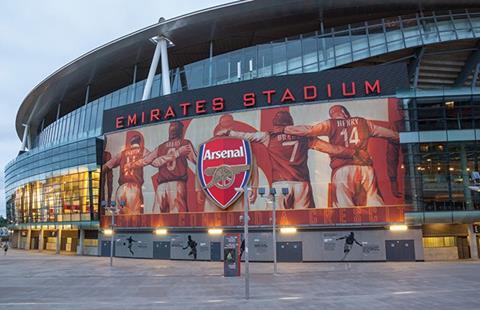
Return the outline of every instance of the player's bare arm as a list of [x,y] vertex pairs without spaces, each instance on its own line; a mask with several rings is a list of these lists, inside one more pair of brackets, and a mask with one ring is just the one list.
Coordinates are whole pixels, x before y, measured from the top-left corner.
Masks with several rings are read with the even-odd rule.
[[316,124],[314,125],[298,125],[286,126],[284,129],[284,133],[292,135],[312,137],[317,136],[321,136],[328,135],[330,131],[331,125],[330,126],[330,121],[327,120]]
[[133,169],[142,168],[147,165],[149,164],[145,163],[145,158],[149,157],[153,152],[147,151],[149,150],[145,148],[144,150],[143,157],[133,162],[126,163],[125,168],[128,169]]
[[268,145],[270,136],[267,132],[260,132],[262,131],[254,132],[245,132],[230,130],[221,130],[216,134],[219,135],[234,137],[244,139],[250,142],[255,143],[260,143],[265,145],[266,146]]
[[154,167],[159,168],[164,165],[175,160],[179,157],[183,156],[187,156],[192,152],[192,148],[191,145],[186,145],[179,147],[174,153],[170,154],[168,154],[156,157],[150,164]]
[[[188,145],[185,146],[186,148],[186,153],[187,159],[191,162],[196,165],[197,153],[191,142],[189,141]],[[179,148],[182,148],[183,146],[182,147]]]
[[381,126],[378,125],[371,121],[367,121],[367,123],[369,127],[370,135],[373,137],[386,139],[394,143],[399,143],[399,133],[391,129]]
[[392,192],[395,197],[401,197],[402,195],[399,189],[397,178],[397,170],[399,162],[399,136],[398,132],[388,128],[377,125],[370,121],[368,121],[369,128],[371,136],[379,138],[387,139],[389,143],[387,146],[386,157],[389,164],[387,166],[387,173],[389,177]]
[[119,166],[120,164],[121,154],[118,154],[114,156],[102,166],[102,169],[105,170],[111,170],[114,168]]

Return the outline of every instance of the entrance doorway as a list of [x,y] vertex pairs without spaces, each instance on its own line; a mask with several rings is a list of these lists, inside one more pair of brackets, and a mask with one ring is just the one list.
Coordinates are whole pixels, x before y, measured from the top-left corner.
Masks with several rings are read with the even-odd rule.
[[386,261],[415,261],[415,255],[414,240],[385,240],[386,256]]
[[459,259],[467,259],[471,258],[470,252],[470,248],[467,237],[457,237],[457,241],[458,255]]

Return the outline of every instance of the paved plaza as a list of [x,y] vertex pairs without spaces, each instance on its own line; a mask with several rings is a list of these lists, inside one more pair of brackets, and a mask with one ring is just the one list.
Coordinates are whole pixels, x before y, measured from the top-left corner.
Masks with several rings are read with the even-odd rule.
[[223,309],[446,309],[480,309],[480,262],[471,261],[414,263],[279,263],[279,275],[272,275],[272,263],[251,263],[251,300],[245,301],[244,296],[244,278],[223,278],[223,263],[211,262],[171,261],[116,258],[112,269],[109,265],[109,258],[69,256],[11,250],[7,256],[0,256],[0,309]]

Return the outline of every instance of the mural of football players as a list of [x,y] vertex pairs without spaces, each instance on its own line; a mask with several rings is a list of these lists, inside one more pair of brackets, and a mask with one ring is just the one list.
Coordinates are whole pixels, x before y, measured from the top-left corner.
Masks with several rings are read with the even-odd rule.
[[142,186],[144,182],[143,171],[143,167],[133,167],[129,164],[142,159],[148,152],[144,146],[144,140],[143,136],[140,132],[132,130],[126,133],[125,147],[120,153],[114,156],[103,165],[102,169],[105,174],[113,169],[118,167],[119,169],[118,187],[115,195],[115,201],[118,206],[122,206],[121,214],[138,214],[143,212],[143,201]]
[[294,209],[315,208],[310,179],[308,164],[308,150],[313,149],[343,158],[362,157],[353,149],[349,149],[342,146],[333,145],[317,138],[307,137],[283,133],[285,127],[294,125],[294,121],[289,111],[278,111],[273,118],[273,130],[270,132],[260,132],[251,133],[228,130],[222,130],[219,134],[231,136],[245,139],[253,143],[261,143],[267,147],[271,159],[272,167],[272,187],[279,188],[288,188],[288,194],[279,199],[279,209]]
[[[230,130],[241,131],[242,129],[245,130],[250,126],[234,119],[233,115],[229,114],[226,114],[221,116],[216,126],[213,131],[213,138],[223,132]],[[197,199],[197,203],[199,206],[203,206],[203,211],[208,212],[222,211],[214,203],[206,199],[206,195],[199,185],[198,179],[196,183]],[[255,159],[253,156],[252,162],[251,173],[250,186],[254,187],[258,187],[258,167]],[[230,211],[239,211],[243,210],[243,200],[239,200],[227,209]],[[254,204],[257,198],[257,191],[249,191],[249,203],[251,207]]]
[[188,176],[188,160],[195,164],[197,156],[190,140],[184,139],[184,125],[180,122],[172,122],[169,126],[169,139],[165,142],[161,144],[149,154],[143,158],[143,165],[151,165],[158,168],[158,172],[153,177],[154,187],[156,187],[154,200],[153,213],[159,212],[168,213],[187,212],[187,192],[186,183]]
[[[113,174],[111,169],[105,168],[106,169],[102,169],[101,180],[102,180],[101,193],[101,201],[106,203],[107,207],[111,205],[113,190]],[[110,152],[104,150],[103,155],[103,163],[106,163],[112,159],[112,156]],[[107,139],[105,136],[105,140],[104,144],[107,145]]]
[[[329,110],[330,119],[326,120],[314,125],[287,126],[284,130],[285,134],[307,137],[328,136],[331,144],[357,150],[366,153],[370,138],[382,138],[388,141],[386,161],[388,165],[388,174],[391,183],[392,193],[397,197],[401,196],[398,190],[397,177],[397,172],[399,157],[399,137],[398,132],[376,124],[372,121],[361,117],[351,116],[348,110],[343,105],[334,105]],[[342,157],[330,153],[331,160],[330,164],[332,171],[331,182],[334,189],[332,199],[334,207],[373,206],[382,206],[384,202],[378,189],[377,182],[371,158],[359,160],[355,157],[349,158]]]

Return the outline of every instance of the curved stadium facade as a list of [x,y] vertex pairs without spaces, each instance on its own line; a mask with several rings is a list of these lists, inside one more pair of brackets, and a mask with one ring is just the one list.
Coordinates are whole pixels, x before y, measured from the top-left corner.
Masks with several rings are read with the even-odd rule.
[[[221,260],[222,235],[208,233],[214,227],[225,233],[242,232],[244,203],[248,201],[252,237],[249,242],[251,260],[272,261],[272,209],[275,205],[278,227],[296,227],[295,234],[279,234],[276,246],[279,261],[334,261],[343,259],[362,261],[451,259],[478,257],[477,224],[480,220],[479,166],[480,108],[479,74],[480,66],[480,7],[477,1],[291,1],[238,1],[160,22],[93,50],[54,72],[27,95],[17,113],[16,128],[23,145],[18,156],[5,167],[7,218],[12,221],[13,245],[21,249],[72,252],[87,255],[109,255],[111,245],[107,234],[112,216],[103,210],[111,205],[121,209],[115,220],[115,256],[175,259],[193,259],[192,253],[185,249],[188,235],[198,244],[194,259]],[[398,224],[407,224],[407,231],[390,230]],[[246,201],[237,187],[249,188]],[[275,187],[276,196],[262,195]]]

